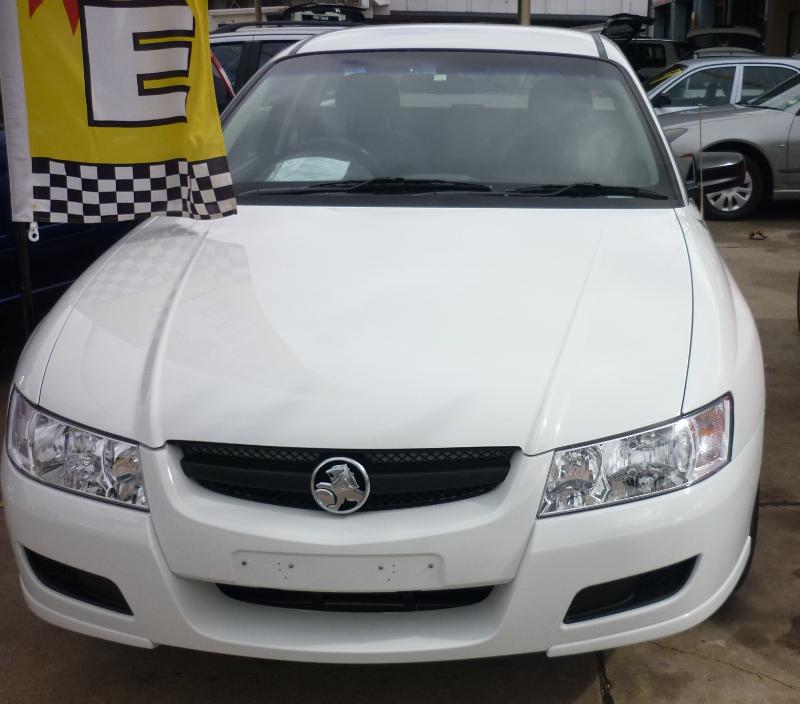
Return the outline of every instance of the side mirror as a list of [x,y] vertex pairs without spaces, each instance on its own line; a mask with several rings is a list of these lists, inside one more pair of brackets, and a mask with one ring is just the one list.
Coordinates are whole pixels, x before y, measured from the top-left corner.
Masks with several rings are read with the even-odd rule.
[[662,93],[655,96],[651,101],[652,106],[655,108],[661,108],[665,107],[670,106],[672,102],[670,96],[665,93]]
[[746,176],[746,165],[742,155],[734,152],[707,152],[702,154],[702,174],[700,171],[701,163],[699,159],[691,156],[678,158],[678,163],[683,174],[689,196],[696,201],[700,199],[701,179],[703,192],[707,194],[714,193],[742,186]]

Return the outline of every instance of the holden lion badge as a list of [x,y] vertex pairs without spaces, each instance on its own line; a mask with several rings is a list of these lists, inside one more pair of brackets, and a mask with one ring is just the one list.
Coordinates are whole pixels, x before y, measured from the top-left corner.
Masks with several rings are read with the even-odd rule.
[[365,503],[369,495],[370,485],[368,474],[361,464],[349,458],[341,457],[334,457],[325,460],[316,467],[311,478],[311,486],[312,494],[317,504],[326,511],[337,514],[345,514],[352,513],[360,509]]

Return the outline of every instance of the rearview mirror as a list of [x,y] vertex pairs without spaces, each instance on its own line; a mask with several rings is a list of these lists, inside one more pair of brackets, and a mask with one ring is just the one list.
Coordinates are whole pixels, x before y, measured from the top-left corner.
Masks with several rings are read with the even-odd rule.
[[670,96],[665,93],[662,93],[655,96],[651,101],[652,106],[655,108],[659,108],[666,107],[671,105],[671,100]]
[[746,173],[746,166],[742,155],[734,152],[707,152],[702,154],[702,163],[698,157],[679,157],[678,162],[683,174],[688,194],[696,201],[700,199],[701,181],[704,194],[710,194],[738,187],[744,184]]

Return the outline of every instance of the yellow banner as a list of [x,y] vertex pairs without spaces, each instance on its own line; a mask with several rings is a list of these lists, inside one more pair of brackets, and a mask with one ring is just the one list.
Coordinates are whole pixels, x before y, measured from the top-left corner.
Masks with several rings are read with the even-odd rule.
[[208,33],[208,0],[16,0],[27,113],[27,129],[32,167],[33,209],[36,220],[100,221],[138,217],[156,213],[206,218],[235,213],[235,203],[214,95]]

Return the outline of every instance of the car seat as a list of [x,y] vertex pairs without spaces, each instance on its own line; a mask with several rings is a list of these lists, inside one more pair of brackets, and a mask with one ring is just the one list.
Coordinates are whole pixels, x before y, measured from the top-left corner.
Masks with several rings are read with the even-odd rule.
[[393,79],[384,75],[360,73],[343,77],[335,89],[336,132],[333,137],[346,140],[365,150],[377,160],[385,172],[374,176],[401,176],[409,172],[418,172],[423,170],[420,165],[424,153],[412,135],[396,126],[400,103],[399,91]]

